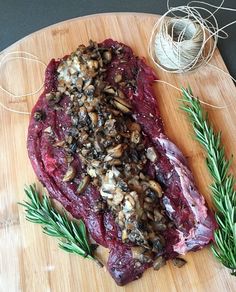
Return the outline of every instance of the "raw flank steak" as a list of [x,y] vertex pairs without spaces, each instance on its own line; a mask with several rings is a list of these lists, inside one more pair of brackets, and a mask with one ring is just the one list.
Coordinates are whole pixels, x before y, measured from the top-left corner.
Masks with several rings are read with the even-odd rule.
[[213,240],[213,234],[216,224],[211,213],[208,209],[204,199],[195,186],[192,174],[182,153],[165,135],[155,96],[151,87],[156,77],[154,71],[141,59],[134,55],[130,47],[112,40],[108,39],[99,44],[91,41],[88,46],[80,45],[75,52],[58,60],[51,60],[46,70],[45,89],[32,110],[28,133],[28,151],[31,162],[37,177],[47,189],[50,196],[58,201],[76,218],[81,218],[85,223],[90,236],[99,244],[110,249],[107,266],[110,273],[118,285],[124,285],[140,277],[145,270],[152,266],[157,270],[169,259],[174,259],[180,254],[200,249]]

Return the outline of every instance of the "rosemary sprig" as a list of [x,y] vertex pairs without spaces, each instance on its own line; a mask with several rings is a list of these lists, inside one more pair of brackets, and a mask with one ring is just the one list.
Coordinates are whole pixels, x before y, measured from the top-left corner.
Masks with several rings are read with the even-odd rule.
[[46,234],[50,236],[57,237],[59,240],[59,247],[65,251],[72,253],[77,254],[85,258],[91,259],[95,261],[101,268],[103,265],[93,254],[93,249],[88,240],[85,225],[82,220],[79,220],[78,223],[69,220],[65,212],[62,216],[56,209],[54,209],[49,198],[45,195],[43,195],[41,200],[39,193],[37,192],[35,184],[28,186],[26,186],[24,190],[29,200],[19,204],[25,207],[26,214],[26,218],[28,221],[42,225],[43,231]]
[[182,88],[182,94],[183,92],[182,101],[183,103],[181,109],[187,113],[196,136],[196,140],[204,147],[207,153],[206,163],[209,171],[213,179],[213,182],[210,187],[213,197],[213,199],[216,209],[215,217],[219,226],[214,233],[215,241],[214,245],[212,246],[212,250],[216,258],[226,267],[230,269],[232,275],[236,276],[236,193],[234,189],[235,183],[235,177],[228,171],[232,161],[232,156],[229,161],[226,157],[224,148],[221,144],[221,132],[215,133],[213,128],[209,121],[207,113],[204,112],[198,99],[194,97],[190,88],[186,89]]

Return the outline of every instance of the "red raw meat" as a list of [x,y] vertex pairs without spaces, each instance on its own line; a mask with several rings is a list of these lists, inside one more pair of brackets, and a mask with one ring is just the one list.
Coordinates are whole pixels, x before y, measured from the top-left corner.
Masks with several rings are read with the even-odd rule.
[[[147,136],[150,144],[154,146],[159,156],[157,163],[151,165],[147,171],[150,176],[158,180],[164,188],[165,192],[161,202],[170,218],[175,224],[162,233],[167,242],[163,256],[167,259],[173,258],[177,255],[186,253],[187,251],[200,249],[213,240],[213,232],[216,226],[213,216],[206,206],[203,196],[198,192],[191,173],[187,165],[186,160],[178,148],[165,136],[162,121],[159,113],[156,99],[151,86],[156,77],[154,71],[146,65],[144,60],[134,56],[131,48],[122,44],[125,54],[126,63],[122,63],[116,58],[107,65],[107,74],[106,80],[112,85],[114,81],[114,73],[120,70],[125,74],[127,79],[136,81],[137,87],[129,87],[125,93],[133,105],[133,116],[141,126],[143,131]],[[82,218],[85,223],[91,237],[99,244],[110,249],[110,253],[107,265],[109,271],[118,285],[123,285],[140,277],[151,264],[143,264],[136,267],[131,251],[131,245],[122,242],[120,228],[115,222],[114,217],[108,209],[101,213],[96,213],[93,208],[100,197],[99,191],[92,185],[88,186],[83,196],[76,195],[76,186],[72,183],[64,182],[60,179],[66,171],[65,154],[60,148],[53,147],[43,130],[50,126],[59,139],[64,139],[65,132],[60,126],[69,127],[71,123],[70,118],[64,110],[57,111],[48,106],[45,95],[57,87],[57,68],[60,62],[53,59],[49,64],[46,70],[45,83],[45,90],[39,98],[32,111],[29,127],[27,144],[29,157],[37,177],[47,189],[50,196],[58,201],[76,218]],[[118,42],[109,39],[98,45],[102,47],[113,48],[120,46]],[[83,171],[79,158],[75,155],[73,164],[81,175]],[[46,117],[41,121],[37,121],[33,118],[36,111],[41,111]],[[64,98],[59,104],[64,109],[68,103],[68,98]]]

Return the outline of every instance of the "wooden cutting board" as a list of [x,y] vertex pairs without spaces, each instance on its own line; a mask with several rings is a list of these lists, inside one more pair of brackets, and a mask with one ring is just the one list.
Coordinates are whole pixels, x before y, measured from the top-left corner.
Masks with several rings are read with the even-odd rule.
[[[188,262],[183,268],[179,269],[169,263],[158,272],[151,269],[145,272],[141,279],[121,288],[116,285],[105,268],[101,270],[92,262],[73,255],[67,254],[59,249],[55,239],[50,238],[43,234],[40,227],[26,221],[23,210],[17,203],[25,198],[23,191],[24,184],[32,183],[37,181],[28,158],[26,148],[26,139],[29,116],[12,113],[0,108],[1,123],[0,130],[0,159],[2,171],[0,177],[0,291],[35,291],[39,292],[50,291],[79,291],[83,292],[106,291],[150,291],[172,291],[215,291],[236,291],[235,280],[224,267],[217,262],[209,247],[195,253],[190,253],[185,257]],[[88,40],[92,39],[99,42],[109,37],[122,42],[132,47],[137,55],[144,56],[149,64],[154,66],[148,56],[147,46],[152,28],[159,16],[147,14],[118,13],[96,15],[74,19],[45,28],[23,39],[4,51],[2,56],[8,52],[22,50],[33,54],[46,63],[52,58],[62,57],[75,49],[81,43],[87,44]],[[227,109],[218,110],[207,107],[212,122],[217,130],[223,130],[223,140],[227,154],[236,154],[236,92],[234,84],[228,76],[211,66],[205,66],[194,72],[182,75],[169,74],[157,69],[158,78],[177,86],[190,84],[194,93],[206,101],[210,100],[215,104],[222,105],[232,103]],[[198,144],[191,138],[191,128],[184,113],[178,109],[178,103],[179,93],[174,89],[163,84],[156,83],[154,87],[165,126],[167,135],[177,144],[187,157],[197,184],[210,206],[212,205],[208,186],[211,180],[206,170],[204,159],[205,154]],[[10,60],[1,69],[0,83],[17,94],[33,91],[42,84],[44,76],[44,65],[24,60]],[[13,98],[0,90],[0,101],[6,105],[17,110],[30,111],[37,98],[38,94],[33,96],[18,98]],[[227,71],[218,49],[214,55],[211,64]],[[106,258],[107,252],[100,248],[100,254],[102,258]],[[236,162],[231,169],[236,173]]]

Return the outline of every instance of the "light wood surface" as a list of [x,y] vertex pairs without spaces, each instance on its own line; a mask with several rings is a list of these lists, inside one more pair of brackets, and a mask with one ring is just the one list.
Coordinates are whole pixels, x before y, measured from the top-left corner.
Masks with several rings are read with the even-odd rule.
[[[0,108],[1,125],[0,130],[0,161],[1,165],[0,184],[0,292],[25,291],[33,291],[42,292],[49,291],[58,292],[76,291],[87,292],[104,291],[109,292],[118,291],[167,292],[182,291],[201,292],[236,291],[235,280],[224,267],[217,262],[209,248],[195,253],[190,253],[185,257],[188,262],[182,269],[178,269],[169,264],[157,272],[150,269],[146,271],[141,279],[121,288],[116,286],[106,269],[99,269],[94,263],[74,255],[70,255],[60,250],[57,246],[56,240],[43,234],[40,227],[26,221],[22,207],[18,206],[16,202],[24,200],[23,186],[36,181],[26,150],[26,140],[29,117],[8,112]],[[87,43],[90,38],[99,42],[110,37],[131,46],[137,55],[144,56],[149,64],[153,66],[148,56],[147,46],[152,28],[157,16],[146,14],[137,14],[124,13],[120,14],[104,14],[74,19],[46,28],[23,39],[4,51],[3,55],[9,51],[23,50],[34,54],[47,64],[52,57],[61,57],[71,52],[81,43]],[[211,66],[207,66],[189,74],[179,75],[170,74],[157,70],[159,78],[176,86],[190,84],[195,94],[200,96],[204,100],[220,105],[232,103],[227,109],[218,110],[207,107],[216,130],[222,130],[224,142],[227,154],[236,154],[236,92],[234,84],[228,76]],[[196,183],[208,202],[212,206],[210,194],[208,188],[210,181],[204,162],[204,153],[198,144],[192,140],[190,126],[185,116],[178,108],[178,101],[179,93],[174,89],[163,84],[155,83],[155,90],[167,134],[180,148],[188,158],[190,166],[194,174]],[[11,60],[3,66],[0,76],[0,82],[12,91],[19,94],[35,90],[42,83],[44,75],[44,69],[43,65],[23,60]],[[37,95],[15,99],[0,91],[0,101],[17,110],[30,111],[37,99]],[[220,68],[227,71],[219,52],[217,50],[211,63]],[[100,253],[103,258],[107,257],[107,252],[100,248]],[[236,162],[231,169],[236,173]]]

